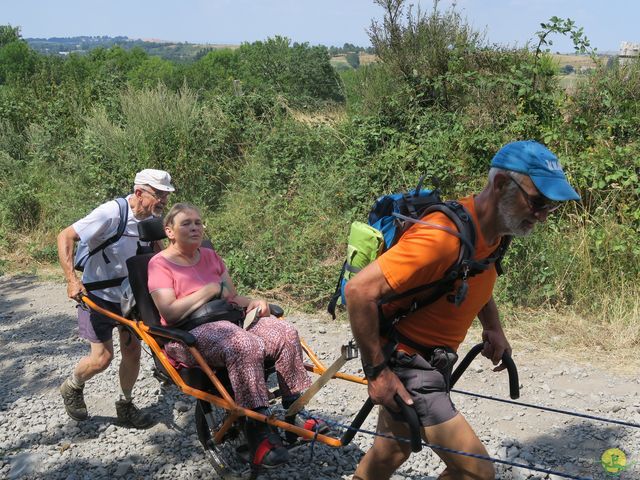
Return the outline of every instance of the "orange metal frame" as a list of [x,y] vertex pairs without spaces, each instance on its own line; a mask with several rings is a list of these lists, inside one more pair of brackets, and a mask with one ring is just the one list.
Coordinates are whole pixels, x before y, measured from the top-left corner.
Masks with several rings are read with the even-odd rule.
[[[227,431],[238,418],[244,416],[273,425],[284,430],[292,432],[301,437],[308,440],[314,439],[332,447],[344,446],[339,438],[318,434],[283,421],[271,416],[266,416],[237,405],[227,390],[216,375],[214,370],[208,365],[198,350],[194,347],[188,347],[199,366],[207,376],[220,394],[219,396],[188,386],[173,365],[169,361],[164,352],[151,334],[148,326],[142,321],[130,320],[118,315],[99,306],[87,297],[83,295],[82,300],[87,306],[96,311],[111,318],[134,331],[149,347],[160,361],[172,380],[180,389],[184,393],[213,404],[228,411],[229,415],[214,435],[214,441],[219,444]],[[308,371],[321,375],[325,372],[326,368],[306,342],[300,338],[302,349],[312,363],[303,365]],[[366,385],[366,378],[339,372],[332,377]]]

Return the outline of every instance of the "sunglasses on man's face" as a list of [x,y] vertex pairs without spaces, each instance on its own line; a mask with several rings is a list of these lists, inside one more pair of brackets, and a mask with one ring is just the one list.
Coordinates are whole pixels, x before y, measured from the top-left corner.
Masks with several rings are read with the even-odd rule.
[[540,194],[533,196],[528,193],[514,177],[508,176],[516,185],[523,194],[526,201],[532,213],[544,213],[548,214],[556,210],[561,206],[560,202],[553,201]]

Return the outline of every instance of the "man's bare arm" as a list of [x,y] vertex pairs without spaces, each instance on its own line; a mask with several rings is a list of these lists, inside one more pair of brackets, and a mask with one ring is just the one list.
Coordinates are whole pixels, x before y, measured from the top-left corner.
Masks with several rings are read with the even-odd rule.
[[493,371],[500,371],[507,367],[503,364],[498,365],[501,359],[504,352],[511,354],[511,348],[506,338],[500,321],[498,308],[492,296],[489,301],[481,310],[477,315],[483,327],[483,331],[482,336],[484,344],[483,355],[491,360],[495,366],[499,365]]
[[58,257],[67,283],[67,293],[69,297],[76,300],[80,300],[81,295],[87,293],[82,283],[76,274],[74,267],[74,248],[75,242],[79,241],[80,239],[73,226],[69,226],[60,232],[57,238]]
[[[345,291],[347,302],[347,308],[353,334],[360,349],[363,362],[372,365],[378,365],[385,361],[380,335],[377,301],[392,291],[377,262],[372,262],[347,283]],[[394,398],[396,392],[409,406],[414,402],[398,378],[389,368],[385,368],[375,380],[369,380],[369,394],[374,403],[383,405],[394,410],[399,409]]]

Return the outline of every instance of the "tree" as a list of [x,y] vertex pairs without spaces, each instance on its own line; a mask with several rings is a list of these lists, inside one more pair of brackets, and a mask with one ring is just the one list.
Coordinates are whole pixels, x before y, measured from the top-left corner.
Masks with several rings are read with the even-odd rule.
[[22,40],[17,40],[6,44],[0,48],[0,84],[12,82],[15,83],[26,83],[30,77],[35,72],[37,61],[37,55],[34,51],[30,49],[26,42]]
[[139,65],[134,69],[130,71],[128,77],[132,84],[139,87],[154,87],[161,83],[165,85],[170,85],[173,78],[175,68],[172,62],[154,56],[147,58]]
[[360,60],[359,55],[357,52],[350,52],[346,54],[346,60],[352,68],[356,69],[359,68],[360,64]]
[[11,27],[11,25],[0,25],[0,48],[12,42],[18,41],[21,39],[20,32],[20,27]]
[[258,90],[270,90],[275,93],[281,94],[294,103],[305,104],[310,100],[331,101],[343,101],[339,77],[330,63],[330,58],[327,48],[323,46],[310,46],[306,43],[294,43],[292,46],[290,40],[284,37],[277,36],[263,41],[258,41],[251,44],[245,43],[238,50],[240,78],[245,86]]
[[423,104],[430,104],[438,102],[448,103],[454,88],[460,88],[461,84],[454,86],[450,80],[449,75],[476,71],[481,68],[480,61],[486,60],[486,56],[479,54],[485,47],[483,34],[474,30],[453,6],[442,13],[439,9],[437,0],[429,13],[424,13],[419,7],[414,9],[412,5],[405,7],[405,0],[375,0],[385,11],[383,22],[373,21],[368,32],[376,54],[391,72],[412,89]]
[[228,49],[220,49],[218,50],[210,50],[201,58],[188,67],[186,73],[187,82],[193,89],[202,89],[210,91],[230,91],[233,80],[239,75],[239,56],[234,50]]

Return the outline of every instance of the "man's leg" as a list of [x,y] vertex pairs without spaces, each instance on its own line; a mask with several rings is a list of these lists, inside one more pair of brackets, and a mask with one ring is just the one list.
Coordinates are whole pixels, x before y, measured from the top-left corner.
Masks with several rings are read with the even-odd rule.
[[119,370],[120,385],[124,395],[130,399],[133,388],[139,374],[140,366],[141,348],[140,341],[136,336],[124,328],[119,328],[120,349],[122,357]]
[[108,367],[113,357],[113,344],[112,340],[108,340],[100,343],[91,343],[91,349],[89,354],[81,359],[76,365],[72,376],[66,379],[60,388],[60,392],[63,398],[66,411],[70,417],[77,421],[85,420],[88,416],[88,412],[84,400],[83,391],[85,382]]
[[74,370],[74,376],[83,384],[97,374],[107,369],[113,358],[113,340],[109,340],[101,343],[90,343],[91,349],[89,355],[82,358],[77,364]]
[[138,338],[126,329],[119,327],[119,334],[120,347],[122,358],[119,370],[119,375],[122,394],[120,399],[116,401],[116,410],[118,421],[121,425],[142,429],[150,427],[154,422],[152,417],[148,414],[143,412],[136,407],[132,400],[132,390],[139,374],[141,349],[140,342]]
[[[473,454],[488,456],[486,449],[466,420],[461,414],[457,414],[454,418],[437,425],[425,427],[424,431],[428,443]],[[434,449],[435,453],[444,461],[447,467],[438,478],[442,480],[494,480],[495,472],[492,462]]]
[[[353,477],[354,480],[388,480],[393,474],[409,457],[411,453],[411,448],[409,443],[405,442],[401,442],[387,438],[377,436],[372,447],[361,460]],[[406,438],[410,438],[410,432],[407,424],[393,420],[385,408],[379,408],[379,414],[377,432],[383,434]]]

